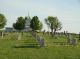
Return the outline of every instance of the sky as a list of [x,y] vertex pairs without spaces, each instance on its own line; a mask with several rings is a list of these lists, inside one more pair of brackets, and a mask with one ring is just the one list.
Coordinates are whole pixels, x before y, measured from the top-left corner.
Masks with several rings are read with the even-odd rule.
[[[63,27],[61,31],[65,31],[64,30],[69,32],[78,33],[80,32],[80,0],[0,0],[0,13],[4,14],[7,20],[6,28],[7,27],[12,27],[12,25],[15,21],[16,23],[16,21],[19,16],[24,16],[22,17],[28,16],[28,12],[29,12],[29,16],[31,17],[36,16],[38,16],[41,22],[44,23],[45,23],[44,20],[46,18],[49,16],[57,16],[59,20],[62,24],[62,28]],[[42,24],[45,26],[43,26],[44,28],[42,29],[47,29],[47,28],[46,24]]]

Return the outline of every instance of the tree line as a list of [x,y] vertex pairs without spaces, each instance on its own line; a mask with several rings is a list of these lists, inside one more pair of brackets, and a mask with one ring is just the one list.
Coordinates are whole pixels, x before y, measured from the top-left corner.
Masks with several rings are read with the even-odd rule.
[[[62,25],[58,18],[57,17],[49,16],[48,17],[44,19],[47,26],[47,27],[51,29],[51,33],[52,37],[54,33],[55,36],[56,31],[61,30],[62,29]],[[19,31],[23,30],[24,28],[25,30],[26,24],[27,19],[28,21],[28,17],[24,17],[20,16],[22,17],[18,17],[16,23],[13,23],[13,28]],[[43,23],[39,20],[38,16],[33,16],[32,19],[30,18],[31,19],[30,24],[30,28],[33,30],[31,31],[41,30],[43,27]],[[5,16],[2,14],[0,14],[0,29],[4,28],[5,24],[6,26],[6,21],[7,21]]]

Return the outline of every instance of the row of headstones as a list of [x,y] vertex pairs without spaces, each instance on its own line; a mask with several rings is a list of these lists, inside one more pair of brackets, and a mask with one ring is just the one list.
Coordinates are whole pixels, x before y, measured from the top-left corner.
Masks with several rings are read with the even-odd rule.
[[44,38],[38,35],[37,34],[37,33],[32,32],[32,34],[36,39],[38,42],[40,46],[40,47],[44,47],[45,46],[44,42]]
[[[56,35],[60,36],[69,34],[71,34],[67,32],[69,31],[65,31],[60,33],[56,32]],[[48,31],[46,32],[44,29],[43,34],[43,35],[47,35],[46,34],[50,35],[52,33]],[[79,38],[80,41],[80,31],[79,34],[74,34],[77,35]]]
[[[78,45],[76,44],[78,43],[76,38],[74,38],[71,34],[66,31],[62,32],[64,33],[55,33],[60,36],[62,35],[66,35],[67,37],[67,43],[73,45],[74,46]],[[51,34],[49,32],[45,32],[45,31],[44,29],[43,34]],[[80,32],[79,34],[79,41],[80,39]]]
[[[60,36],[63,35],[63,34],[67,36],[67,43],[72,44],[70,45],[76,46],[78,43],[76,38],[72,38],[74,37],[69,33],[68,34],[66,30],[66,33],[64,30],[64,33],[57,33],[55,34]],[[79,40],[80,38],[80,32],[79,34]],[[42,33],[45,34],[45,31]],[[49,35],[49,32],[48,33]]]
[[[63,31],[65,32],[60,32],[60,33],[58,32],[54,33],[58,36],[61,36],[65,34],[66,36],[67,32],[68,31]],[[50,35],[54,34],[53,35],[55,34],[48,31],[46,32],[44,29],[43,34],[44,35],[49,35],[52,34]]]
[[[62,32],[64,33],[56,33],[56,34],[61,36],[62,35],[66,35],[67,37],[67,43],[72,44],[70,45],[76,46],[78,43],[78,39],[74,37],[73,36],[72,34],[67,32],[67,31]],[[43,34],[50,34],[50,32],[47,32],[43,31]],[[78,35],[79,39],[80,41],[80,33],[78,34],[79,36]]]

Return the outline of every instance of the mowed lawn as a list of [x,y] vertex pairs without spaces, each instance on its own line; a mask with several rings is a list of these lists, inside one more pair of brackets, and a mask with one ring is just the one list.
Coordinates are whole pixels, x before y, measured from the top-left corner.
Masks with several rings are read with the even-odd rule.
[[64,36],[57,38],[57,41],[55,38],[49,37],[47,36],[49,35],[42,35],[45,39],[46,46],[44,47],[42,47],[40,48],[38,43],[35,39],[30,33],[24,33],[21,40],[17,40],[17,38],[18,34],[14,33],[7,33],[9,34],[5,35],[3,39],[0,37],[0,59],[80,59],[80,47],[79,43],[78,46],[74,46],[70,45],[67,46],[63,45],[57,45],[53,43],[56,42],[66,42],[66,37]]

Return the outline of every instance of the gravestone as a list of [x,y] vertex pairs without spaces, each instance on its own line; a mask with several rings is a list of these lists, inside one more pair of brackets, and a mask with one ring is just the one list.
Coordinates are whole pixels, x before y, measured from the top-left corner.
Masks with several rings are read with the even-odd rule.
[[35,33],[32,32],[32,34],[36,39],[40,45],[40,47],[44,47],[44,39],[40,36]]
[[67,43],[71,44],[72,42],[72,36],[69,34],[67,34]]
[[40,46],[43,47],[44,47],[44,39],[42,38],[40,42]]
[[21,40],[21,34],[18,35],[18,40]]
[[75,46],[77,45],[77,40],[78,39],[74,38],[72,40],[72,45]]
[[44,40],[41,36],[37,36],[37,38],[36,38],[38,42],[40,45],[40,47],[43,47],[44,45]]
[[40,35],[38,42],[39,40],[40,47],[44,47],[44,40]]

